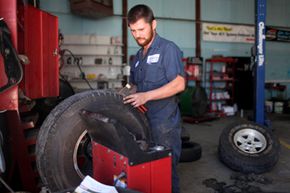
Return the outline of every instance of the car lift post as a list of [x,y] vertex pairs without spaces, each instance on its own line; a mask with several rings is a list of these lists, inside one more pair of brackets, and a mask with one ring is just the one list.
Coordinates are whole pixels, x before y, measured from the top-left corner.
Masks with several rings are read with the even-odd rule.
[[255,43],[256,49],[256,58],[255,63],[256,61],[255,67],[256,65],[255,78],[255,115],[254,113],[255,122],[262,125],[265,125],[264,107],[265,97],[264,89],[265,79],[265,30],[266,24],[265,26],[266,14],[266,0],[256,0],[256,29],[255,33],[256,33]]

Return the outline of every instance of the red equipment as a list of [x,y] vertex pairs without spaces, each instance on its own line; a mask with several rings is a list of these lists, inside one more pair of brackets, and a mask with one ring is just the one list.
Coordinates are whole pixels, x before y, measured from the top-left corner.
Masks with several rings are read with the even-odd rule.
[[[58,59],[58,21],[56,17],[28,5],[17,4],[15,0],[10,1],[0,0],[0,18],[2,18],[7,25],[11,35],[12,45],[18,54],[23,54],[28,57],[28,64],[22,65],[23,71],[23,79],[19,87],[26,97],[33,99],[58,96],[59,94],[59,82]],[[19,110],[18,99],[18,84],[11,84],[9,88],[7,88],[2,92],[0,94],[1,103],[0,104],[0,110]],[[2,55],[1,54],[0,65],[1,74],[0,85],[1,87],[7,84],[9,77],[5,68],[12,68],[8,65],[15,65],[17,64],[6,63]],[[16,16],[16,12],[18,12],[17,18]],[[18,21],[19,26],[16,25]]]
[[25,95],[30,98],[34,99],[46,97],[54,97],[59,95],[59,79],[58,56],[58,22],[57,17],[42,11],[31,6],[24,6],[24,51],[25,55],[29,58],[30,63],[24,66],[24,85]]
[[150,144],[150,141],[146,139],[143,141],[136,141],[131,137],[130,129],[120,123],[116,120],[99,113],[83,110],[81,114],[83,119],[85,120],[88,125],[88,133],[92,140],[93,175],[95,179],[102,183],[110,185],[114,185],[114,181],[116,181],[116,177],[123,173],[122,179],[128,188],[134,190],[144,193],[171,193],[171,154],[169,149],[162,146],[154,146],[154,144]]
[[134,165],[131,163],[129,158],[95,142],[93,142],[93,174],[95,179],[102,183],[110,185],[114,185],[115,178],[122,173],[126,174],[123,180],[124,180],[128,188],[134,190],[139,191],[143,193],[171,193],[171,157],[169,156],[164,157],[157,160],[146,161],[146,162]]
[[[0,59],[0,112],[1,120],[6,120],[0,122],[1,132],[5,127],[9,136],[6,136],[6,143],[10,144],[12,154],[6,156],[10,158],[7,169],[8,175],[8,184],[14,184],[16,175],[22,183],[23,189],[32,192],[38,192],[40,188],[36,187],[39,182],[35,164],[34,148],[36,140],[37,132],[35,132],[35,124],[37,120],[37,116],[32,116],[31,110],[36,99],[50,97],[54,97],[59,95],[58,49],[58,18],[31,6],[27,5],[23,1],[9,0],[11,1],[0,0],[0,18],[4,18],[0,22],[0,46],[1,50]],[[24,62],[20,63],[20,58],[29,58]]]

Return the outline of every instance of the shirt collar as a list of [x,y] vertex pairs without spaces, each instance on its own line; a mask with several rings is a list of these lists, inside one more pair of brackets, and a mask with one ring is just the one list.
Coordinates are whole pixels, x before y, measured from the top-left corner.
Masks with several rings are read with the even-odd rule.
[[153,41],[150,47],[155,48],[157,48],[159,44],[160,40],[160,36],[156,33]]

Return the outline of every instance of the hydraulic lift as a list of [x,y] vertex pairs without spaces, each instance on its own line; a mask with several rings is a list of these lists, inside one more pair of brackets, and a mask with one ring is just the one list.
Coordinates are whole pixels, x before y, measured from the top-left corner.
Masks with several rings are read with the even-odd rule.
[[264,106],[265,100],[265,96],[264,92],[265,82],[265,32],[266,24],[265,26],[266,14],[266,0],[256,0],[256,26],[255,50],[256,54],[255,65],[255,106],[254,118],[255,122],[262,125],[266,125],[265,120]]

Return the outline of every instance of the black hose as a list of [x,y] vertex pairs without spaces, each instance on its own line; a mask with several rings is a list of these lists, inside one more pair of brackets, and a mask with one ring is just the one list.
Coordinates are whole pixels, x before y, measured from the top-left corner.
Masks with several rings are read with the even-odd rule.
[[63,56],[65,52],[67,52],[72,56],[74,60],[73,60],[74,62],[77,66],[81,73],[81,77],[88,85],[91,90],[93,90],[93,88],[85,76],[85,74],[81,68],[80,63],[79,65],[79,61],[75,55],[68,49],[62,49],[63,53]]

